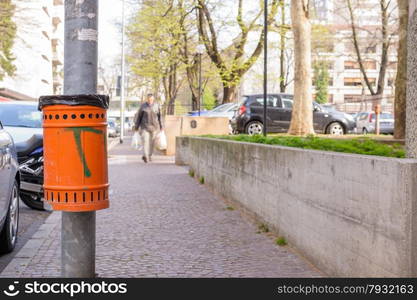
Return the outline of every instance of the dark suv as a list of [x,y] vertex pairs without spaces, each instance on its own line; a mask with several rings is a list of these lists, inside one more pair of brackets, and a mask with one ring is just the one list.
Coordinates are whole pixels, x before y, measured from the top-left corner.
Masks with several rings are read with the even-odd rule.
[[[263,95],[250,95],[244,97],[235,116],[231,122],[234,133],[261,134],[263,130],[263,107],[264,99]],[[352,116],[345,113],[324,108],[317,103],[313,102],[314,113],[313,111],[314,130],[318,133],[324,133],[338,135],[342,135],[352,131],[355,127],[355,123]],[[287,94],[269,94],[267,104],[267,130],[274,133],[287,132],[290,125],[293,102],[293,95]]]

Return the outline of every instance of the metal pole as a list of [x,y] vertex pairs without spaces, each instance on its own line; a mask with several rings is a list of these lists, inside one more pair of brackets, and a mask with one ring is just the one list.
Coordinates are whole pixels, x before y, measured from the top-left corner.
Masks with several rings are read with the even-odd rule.
[[[65,50],[64,59],[64,95],[79,94],[95,94],[97,91],[97,55],[98,19],[98,0],[81,1],[75,0],[65,0],[65,39],[64,46]],[[63,277],[95,277],[95,236],[96,216],[95,212],[62,212],[61,247],[61,273]]]
[[122,0],[122,48],[121,69],[121,83],[120,98],[121,102],[120,115],[120,124],[121,128],[120,137],[120,143],[123,143],[124,138],[125,120],[125,0]]
[[202,95],[202,55],[203,54],[199,53],[199,101],[198,105],[199,109],[198,115],[200,116],[201,109]]
[[264,122],[263,127],[263,134],[266,138],[267,134],[267,94],[268,90],[267,79],[268,79],[267,74],[268,51],[268,1],[264,0],[264,99],[263,118]]

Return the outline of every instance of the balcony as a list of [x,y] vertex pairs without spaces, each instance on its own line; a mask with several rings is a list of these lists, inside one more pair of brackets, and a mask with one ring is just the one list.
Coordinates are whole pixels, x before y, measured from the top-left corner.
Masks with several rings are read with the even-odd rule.
[[52,60],[53,65],[58,66],[56,65],[60,65],[64,64],[62,62],[63,59],[62,56],[58,55],[57,53],[53,53]]

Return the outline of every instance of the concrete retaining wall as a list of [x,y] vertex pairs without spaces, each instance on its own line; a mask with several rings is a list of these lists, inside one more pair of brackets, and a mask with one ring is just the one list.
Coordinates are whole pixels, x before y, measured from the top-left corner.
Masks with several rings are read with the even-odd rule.
[[177,137],[176,164],[188,164],[198,176],[204,176],[206,184],[219,194],[229,200],[237,202],[256,215],[259,220],[266,223],[281,235],[315,265],[330,276],[365,277],[417,277],[417,160],[399,159],[328,152],[192,137]]

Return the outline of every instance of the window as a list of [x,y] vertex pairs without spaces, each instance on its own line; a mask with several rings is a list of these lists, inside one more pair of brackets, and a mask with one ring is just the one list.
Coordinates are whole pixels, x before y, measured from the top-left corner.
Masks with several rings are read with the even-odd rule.
[[367,119],[368,117],[368,113],[363,113],[357,118],[362,121]]
[[[345,78],[344,81],[344,86],[362,86],[362,79],[358,77],[354,77],[356,78]],[[376,78],[368,78],[368,79],[371,84],[375,86],[376,82]]]
[[372,53],[372,54],[376,53],[376,45],[372,45],[374,46],[369,46],[365,48],[365,53],[369,54]]
[[[389,113],[381,113],[380,116],[380,120],[394,119],[393,115]],[[372,121],[375,121],[376,117],[376,116],[373,112],[372,114]]]
[[361,78],[345,78],[344,81],[344,86],[362,86],[362,83]]
[[9,104],[5,104],[7,105],[2,105],[2,109],[0,111],[0,118],[3,122],[5,126],[18,127],[38,128],[42,128],[42,116],[40,110],[39,112],[36,105],[29,105]]
[[351,102],[356,100],[361,97],[361,95],[357,95],[345,94],[344,97],[344,102]]
[[368,70],[376,70],[376,61],[373,61],[369,60],[367,61],[366,61],[362,64],[364,64],[364,68]]
[[282,98],[282,106],[283,108],[292,109],[293,105],[293,100],[291,99],[286,98]]
[[[277,97],[273,96],[268,96],[267,102],[267,106],[270,107],[279,107],[279,102]],[[264,105],[264,98],[262,97],[258,97],[257,99],[256,97],[256,102],[253,103],[258,106],[259,105]]]
[[[344,65],[345,70],[356,69],[360,69],[360,66],[358,62],[356,61],[346,61],[345,60]],[[363,65],[366,70],[376,70],[376,62],[371,60],[368,60],[363,62]]]
[[344,64],[344,68],[345,70],[352,69],[357,69],[358,66],[357,65],[355,61],[345,61]]

